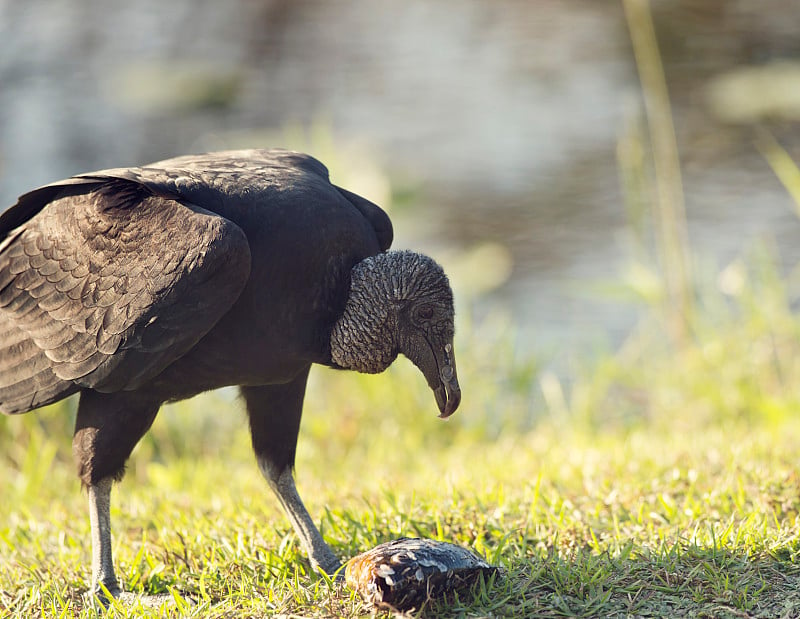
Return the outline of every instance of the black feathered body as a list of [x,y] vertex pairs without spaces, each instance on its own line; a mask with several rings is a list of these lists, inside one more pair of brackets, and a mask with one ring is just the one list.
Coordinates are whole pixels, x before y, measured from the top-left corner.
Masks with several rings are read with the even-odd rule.
[[80,392],[72,445],[79,476],[88,493],[92,539],[92,587],[99,596],[121,592],[113,567],[110,527],[110,497],[113,480],[120,478],[132,449],[153,423],[161,404],[227,385],[237,385],[245,403],[256,462],[279,500],[314,567],[332,574],[340,562],[325,542],[297,492],[292,474],[307,378],[313,363],[371,373],[383,371],[402,353],[422,371],[444,418],[457,410],[461,397],[453,354],[453,295],[443,269],[428,257],[405,251],[386,252],[393,238],[388,216],[372,203],[330,183],[326,168],[310,156],[284,151],[249,150],[180,157],[142,167],[111,169],[77,176],[31,191],[0,216],[0,412],[22,413]]
[[101,393],[139,391],[161,401],[180,399],[224,385],[261,385],[287,383],[307,370],[311,363],[331,363],[330,333],[347,300],[351,267],[363,259],[388,248],[392,234],[389,219],[377,206],[329,183],[326,167],[311,157],[284,151],[235,151],[172,159],[147,166],[90,173],[30,192],[0,217],[0,410],[7,413],[24,412],[85,388]]

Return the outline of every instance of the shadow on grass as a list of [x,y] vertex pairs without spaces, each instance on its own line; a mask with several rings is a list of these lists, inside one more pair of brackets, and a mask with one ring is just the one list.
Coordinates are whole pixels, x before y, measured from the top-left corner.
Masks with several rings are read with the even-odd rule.
[[[629,546],[617,557],[588,550],[577,550],[565,558],[553,552],[543,558],[513,559],[497,577],[476,586],[471,600],[457,608],[450,606],[450,611],[520,617],[800,617],[800,546],[786,547],[772,554],[748,557],[746,553],[723,549],[705,548],[690,544],[679,544],[659,552]],[[445,606],[439,605],[430,608],[423,616],[444,616]]]

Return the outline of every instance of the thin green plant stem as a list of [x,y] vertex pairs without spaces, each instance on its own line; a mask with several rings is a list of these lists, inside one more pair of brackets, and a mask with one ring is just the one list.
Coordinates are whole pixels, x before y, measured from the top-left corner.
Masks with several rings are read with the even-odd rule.
[[655,207],[659,233],[658,240],[663,272],[668,293],[668,308],[673,336],[680,341],[686,336],[687,319],[692,311],[691,278],[688,235],[679,155],[668,90],[651,14],[649,0],[622,0],[624,8],[643,94],[654,167],[656,200]]
[[790,195],[795,205],[795,213],[800,217],[800,168],[778,141],[767,129],[762,128],[758,131],[755,143],[756,147],[764,157],[779,180]]

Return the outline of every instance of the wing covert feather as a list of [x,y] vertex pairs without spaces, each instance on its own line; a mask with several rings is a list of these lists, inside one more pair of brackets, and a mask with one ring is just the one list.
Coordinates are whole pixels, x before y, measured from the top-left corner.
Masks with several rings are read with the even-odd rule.
[[[74,385],[105,391],[138,388],[191,348],[233,304],[249,278],[250,256],[248,241],[241,229],[230,221],[191,204],[157,195],[138,183],[116,179],[84,185],[88,192],[57,197],[0,242],[0,353],[10,361],[0,364],[0,409],[7,410],[9,400],[25,400],[25,385],[36,386],[47,372],[64,383],[61,388],[75,391]],[[30,397],[36,405],[40,401],[34,392]]]

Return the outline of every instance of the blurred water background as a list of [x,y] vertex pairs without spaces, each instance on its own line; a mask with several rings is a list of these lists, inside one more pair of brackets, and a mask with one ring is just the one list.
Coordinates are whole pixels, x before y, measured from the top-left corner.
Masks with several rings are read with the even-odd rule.
[[[630,155],[644,117],[639,82],[624,12],[619,0],[403,0],[379,2],[348,0],[135,0],[0,0],[0,206],[12,205],[19,194],[39,185],[83,171],[136,164],[209,149],[283,146],[312,152],[328,164],[336,181],[388,207],[397,226],[396,247],[419,247],[444,261],[462,290],[475,289],[475,313],[487,307],[506,307],[522,331],[521,345],[559,352],[600,340],[621,341],[636,319],[636,304],[621,303],[614,283],[631,257],[632,238],[643,210],[623,192],[617,160]],[[766,125],[794,158],[800,157],[800,9],[793,0],[656,0],[652,10],[668,84],[681,160],[690,241],[700,256],[722,268],[758,239],[774,243],[787,270],[800,258],[800,221],[790,198],[754,145],[754,128]]]

